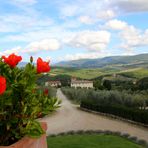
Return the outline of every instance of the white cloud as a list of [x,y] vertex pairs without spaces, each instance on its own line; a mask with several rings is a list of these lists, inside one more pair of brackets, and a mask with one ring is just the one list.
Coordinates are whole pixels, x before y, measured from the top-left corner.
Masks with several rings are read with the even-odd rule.
[[22,54],[26,53],[29,54],[33,54],[37,53],[41,51],[53,51],[58,50],[61,46],[60,42],[56,39],[50,38],[51,39],[46,39],[39,41],[32,42],[30,43],[25,47],[24,48],[19,46],[17,47],[15,47],[11,49],[5,50],[1,52],[0,51],[0,56],[4,55],[8,55],[12,53],[18,54]]
[[[98,19],[98,21],[103,20],[103,21],[105,20],[114,18],[114,17],[122,14],[131,13],[148,12],[148,0],[101,0],[103,1],[95,0],[76,0],[74,1],[66,1],[59,3],[58,7],[60,11],[60,15],[65,18],[66,17],[68,16],[73,17],[87,16],[91,17],[89,18],[96,20],[93,22],[96,22],[97,17]],[[65,4],[62,3],[66,2],[65,3]]]
[[19,46],[11,49],[10,49],[0,52],[0,56],[7,55],[14,53],[17,54],[21,52],[21,47]]
[[44,39],[44,40],[33,42],[28,45],[27,46],[24,51],[26,53],[36,53],[40,51],[49,51],[47,50],[53,51],[58,50],[60,48],[60,44],[58,40],[54,39]]
[[62,7],[61,12],[61,16],[64,17],[70,17],[76,15],[79,8],[77,5],[66,5]]
[[75,0],[77,1],[72,1],[68,3],[69,2],[65,2],[65,4],[61,3],[58,3],[58,5],[60,12],[61,17],[65,19],[67,17],[77,17],[82,23],[89,24],[94,23],[99,21],[103,21],[109,19],[110,19],[116,16],[115,12],[113,11],[111,7],[108,7],[108,2],[105,0],[101,1],[95,0],[88,1],[90,0]]
[[[98,52],[93,52],[89,53],[91,52],[87,53],[82,53],[70,54],[66,54],[64,58],[64,61],[74,60],[83,59],[92,59],[101,58],[106,56],[110,56],[111,54],[109,52],[105,51],[100,51]],[[58,61],[63,61],[63,58],[59,58]]]
[[113,10],[107,10],[103,11],[105,10],[102,10],[94,12],[94,14],[88,15],[83,15],[78,18],[78,19],[81,23],[88,24],[93,24],[102,20],[104,21],[105,20],[111,19],[115,17],[115,14]]
[[129,26],[127,27],[123,30],[122,31],[120,34],[120,37],[124,39],[127,43],[129,45],[133,46],[139,44],[140,44],[140,39],[141,41],[142,35],[140,34],[140,30],[137,29],[133,26]]
[[114,7],[115,9],[119,11],[130,12],[135,12],[133,13],[148,11],[148,0],[113,0],[109,1],[109,3],[110,7]]
[[120,34],[120,38],[122,39],[121,47],[128,50],[131,50],[135,48],[146,46],[148,46],[148,35],[147,30],[143,31],[138,29],[133,26],[128,26],[127,28],[123,30]]
[[147,44],[148,46],[148,29],[146,29],[143,35],[143,44]]
[[82,31],[78,33],[70,40],[70,45],[78,48],[82,48],[94,51],[102,50],[106,48],[110,41],[110,33],[106,31]]
[[82,23],[87,24],[92,24],[94,22],[91,17],[87,16],[81,16],[77,19]]
[[[77,21],[73,19],[69,20],[65,20],[63,24],[60,25],[60,27],[63,31],[64,30],[66,29],[68,32],[68,29],[78,29],[78,28],[82,26],[80,25],[82,25],[80,21]],[[58,26],[58,28],[59,28],[59,27]]]
[[[31,36],[31,34],[27,34],[24,36],[22,36],[22,40],[23,39],[23,37],[25,41],[26,39],[31,38],[32,41],[35,36],[37,40],[31,42],[20,50],[18,50],[18,48],[16,48],[15,52],[18,51],[21,53],[25,53],[32,54],[37,53],[41,51],[54,51],[60,49],[60,47],[64,46],[65,45],[69,45],[73,47],[86,49],[93,52],[93,51],[102,52],[99,50],[103,50],[106,49],[110,41],[110,33],[106,31],[91,31],[89,30],[77,32],[66,32],[65,34],[63,30],[63,33],[61,29],[60,31],[59,29],[60,33],[59,35],[57,31],[57,35],[56,35],[54,39],[51,32],[51,37],[48,37],[44,39],[42,38],[45,36],[44,32],[43,34],[38,33],[38,32],[34,34],[34,32],[33,31]],[[12,50],[8,50],[7,52],[12,53],[14,50],[10,49]],[[59,43],[59,39],[56,38],[56,36],[59,36],[61,39]],[[50,36],[50,34],[48,31],[47,36]],[[16,37],[20,40],[21,36]],[[15,38],[11,38],[11,40],[13,39]],[[20,46],[19,49],[21,49],[21,47]],[[45,32],[47,32],[46,30]],[[41,38],[39,38],[40,36]],[[28,35],[28,38],[27,37]]]
[[109,21],[105,24],[105,28],[116,30],[122,30],[127,27],[127,23],[126,22],[115,19]]
[[101,19],[106,20],[113,18],[116,16],[115,12],[112,10],[105,10],[107,11],[101,10],[103,11],[98,12],[97,18]]
[[[62,5],[59,6],[61,7],[60,10],[62,11],[66,9],[68,9],[70,14],[73,14],[70,16],[81,16],[86,15],[92,17],[96,19],[96,15],[99,19],[104,20],[113,18],[116,16],[121,14],[122,13],[130,13],[147,12],[148,10],[148,0],[104,0],[100,1],[96,0],[88,1],[90,0],[77,0],[68,5],[67,3],[66,7]],[[76,8],[77,6],[77,9],[70,9],[74,6]],[[67,13],[65,13],[65,16],[67,16]]]
[[121,42],[119,46],[121,48],[126,49],[129,53],[133,53],[133,49],[140,47],[147,46],[148,46],[148,30],[142,30],[137,28],[132,25],[130,25],[127,23],[126,22],[115,19],[113,20],[111,20],[106,23],[102,28],[106,28],[110,30],[115,30],[120,32],[117,32],[117,34],[120,38]]
[[78,19],[81,23],[88,24],[93,24],[100,21],[104,21],[114,18],[116,15],[114,11],[110,9],[103,10],[101,9],[99,10],[97,10],[89,14],[89,10],[88,13],[88,15],[86,12],[87,15],[83,15],[78,18]]

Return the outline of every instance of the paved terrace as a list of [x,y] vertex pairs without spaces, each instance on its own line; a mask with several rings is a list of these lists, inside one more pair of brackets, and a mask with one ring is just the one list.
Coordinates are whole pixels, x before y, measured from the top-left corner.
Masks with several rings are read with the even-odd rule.
[[47,122],[48,126],[47,135],[51,134],[55,134],[63,132],[71,131],[71,130],[75,131],[80,130],[103,130],[118,131],[123,133],[127,133],[131,135],[131,136],[135,136],[141,139],[148,141],[148,128],[140,127],[123,121],[112,119],[111,118],[95,114],[79,110],[76,106],[69,101],[61,91],[59,88],[57,92],[57,97],[61,99],[62,101],[62,106],[56,112],[51,115],[44,117],[44,118],[40,120],[43,121]]

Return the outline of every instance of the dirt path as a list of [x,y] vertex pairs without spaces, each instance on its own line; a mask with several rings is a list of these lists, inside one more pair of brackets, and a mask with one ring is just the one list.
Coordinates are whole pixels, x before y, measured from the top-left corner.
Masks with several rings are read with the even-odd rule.
[[62,99],[62,105],[60,109],[59,109],[53,114],[42,119],[40,120],[47,122],[48,126],[47,135],[50,134],[55,134],[72,130],[76,131],[79,130],[104,130],[119,131],[123,133],[128,133],[132,136],[135,136],[139,138],[139,139],[143,139],[147,141],[148,141],[148,129],[146,128],[139,127],[135,125],[121,121],[113,119],[111,119],[107,117],[99,115],[97,115],[83,111],[77,109],[75,105],[71,104],[71,103],[63,94],[60,89],[57,92],[57,97],[61,99]]

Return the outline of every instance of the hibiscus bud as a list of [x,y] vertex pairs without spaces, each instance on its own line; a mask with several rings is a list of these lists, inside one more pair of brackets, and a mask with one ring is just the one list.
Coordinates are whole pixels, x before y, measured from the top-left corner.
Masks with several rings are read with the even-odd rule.
[[33,61],[33,57],[31,55],[30,60],[31,64]]

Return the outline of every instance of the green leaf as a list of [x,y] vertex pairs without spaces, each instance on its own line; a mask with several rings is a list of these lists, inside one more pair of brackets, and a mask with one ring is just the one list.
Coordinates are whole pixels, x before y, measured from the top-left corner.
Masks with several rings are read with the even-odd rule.
[[43,133],[44,135],[45,131],[44,132],[39,122],[37,121],[31,120],[33,121],[29,121],[25,129],[25,132],[27,136],[34,138],[39,138]]

